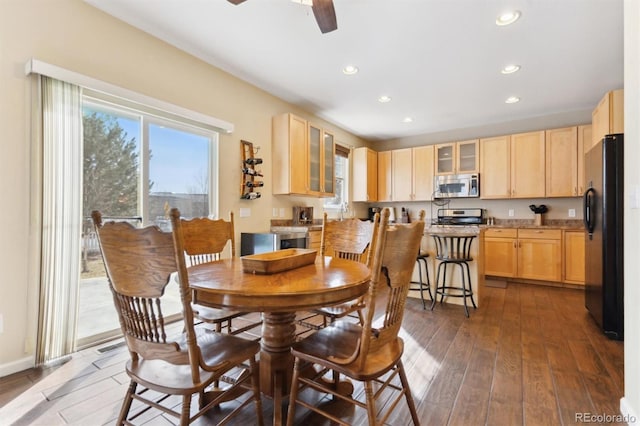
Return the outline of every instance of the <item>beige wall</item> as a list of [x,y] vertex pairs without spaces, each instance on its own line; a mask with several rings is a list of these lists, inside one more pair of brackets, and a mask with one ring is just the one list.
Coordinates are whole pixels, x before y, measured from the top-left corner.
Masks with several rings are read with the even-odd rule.
[[[289,219],[293,205],[314,205],[317,218],[322,216],[322,200],[270,195],[269,187],[271,171],[271,117],[282,112],[294,112],[334,131],[337,141],[352,146],[362,146],[365,142],[338,128],[314,117],[234,77],[117,20],[78,0],[0,0],[0,128],[2,132],[0,139],[0,198],[3,202],[3,220],[5,224],[0,242],[0,269],[3,275],[0,285],[0,313],[3,317],[4,331],[0,336],[0,376],[28,367],[32,356],[36,328],[37,290],[33,272],[37,259],[29,259],[30,239],[34,240],[34,228],[29,219],[32,212],[30,204],[30,183],[32,159],[30,155],[30,79],[24,75],[24,64],[32,57],[94,78],[233,123],[236,131],[220,137],[220,213],[224,215],[231,209],[236,213],[238,231],[265,231],[269,229],[272,207],[284,208]],[[240,164],[240,139],[262,146],[260,153],[264,160],[265,188],[262,199],[251,201],[239,200]],[[251,218],[238,218],[239,207],[251,207]]]
[[624,0],[624,34],[625,116],[625,214],[624,218],[625,250],[624,278],[625,282],[624,296],[625,322],[625,373],[624,377],[625,395],[621,403],[622,413],[635,415],[635,424],[640,424],[640,354],[640,312],[637,308],[640,297],[640,264],[638,254],[640,250],[640,209],[629,205],[629,194],[640,189],[640,170],[638,166],[640,155],[640,88],[640,3],[636,0]]

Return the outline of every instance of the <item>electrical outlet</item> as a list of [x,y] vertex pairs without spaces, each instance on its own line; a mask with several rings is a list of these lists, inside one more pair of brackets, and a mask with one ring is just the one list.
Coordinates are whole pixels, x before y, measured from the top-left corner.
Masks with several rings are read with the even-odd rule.
[[3,316],[4,315],[0,314],[0,334],[3,333]]
[[249,208],[240,208],[239,213],[239,215],[241,218],[246,217],[250,217],[251,215],[251,209]]
[[515,213],[514,209],[508,209],[508,216],[510,217],[514,217]]
[[574,209],[568,209],[568,217],[574,218],[575,216],[576,218],[576,210]]
[[272,211],[272,217],[278,217],[278,208],[273,208]]
[[285,210],[284,208],[280,208],[279,211],[279,215],[280,217],[284,217],[285,215]]

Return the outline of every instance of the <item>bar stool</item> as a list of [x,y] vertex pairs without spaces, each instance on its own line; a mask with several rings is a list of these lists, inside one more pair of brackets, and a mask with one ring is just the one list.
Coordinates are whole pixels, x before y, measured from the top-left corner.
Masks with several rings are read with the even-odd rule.
[[[434,307],[439,294],[441,304],[443,301],[444,297],[459,297],[463,298],[466,318],[470,317],[467,302],[469,297],[475,310],[477,308],[473,296],[469,264],[473,259],[470,254],[471,246],[475,235],[453,234],[432,234],[435,241],[436,249],[436,259],[440,262],[437,269],[435,296],[432,300],[431,311]],[[446,276],[448,264],[459,265],[461,273],[461,285],[456,285],[452,283],[447,284]],[[440,280],[441,272],[443,268],[442,280]]]
[[[420,297],[422,301],[423,307],[426,311],[426,305],[423,293],[425,289],[429,294],[429,298],[433,303],[433,296],[431,290],[431,285],[429,275],[429,270],[428,266],[429,260],[428,261],[429,255],[428,253],[419,253],[416,259],[416,263],[418,268],[419,277],[419,281],[411,281],[410,286],[410,290],[416,291],[420,290]],[[424,265],[424,269],[426,278],[426,283],[423,279],[422,271],[423,269],[422,265]]]

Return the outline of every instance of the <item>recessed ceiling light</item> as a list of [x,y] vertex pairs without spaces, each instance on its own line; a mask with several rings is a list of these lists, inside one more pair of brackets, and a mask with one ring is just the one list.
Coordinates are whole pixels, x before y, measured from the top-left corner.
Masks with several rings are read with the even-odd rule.
[[521,15],[520,11],[515,10],[517,11],[510,11],[503,13],[496,18],[496,25],[500,26],[504,26],[509,25],[517,21]]
[[520,98],[516,96],[511,96],[505,100],[505,103],[510,104],[516,103],[520,101]]
[[506,66],[501,70],[502,75],[503,74],[511,74],[516,72],[522,68],[518,65],[514,64],[511,64]]
[[393,99],[390,97],[385,95],[378,97],[378,101],[381,103],[386,103],[391,101]]
[[359,69],[355,66],[351,65],[348,65],[344,67],[342,71],[345,75],[353,75],[357,73],[358,73]]
[[402,122],[405,123],[409,123],[413,122],[413,118],[411,117],[407,117],[403,118]]

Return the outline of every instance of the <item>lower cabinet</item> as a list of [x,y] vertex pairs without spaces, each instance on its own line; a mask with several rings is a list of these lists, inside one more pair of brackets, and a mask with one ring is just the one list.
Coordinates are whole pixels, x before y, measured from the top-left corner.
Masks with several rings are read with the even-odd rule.
[[557,230],[518,229],[518,277],[528,279],[558,282],[562,281],[562,230]]
[[314,249],[319,250],[320,248],[322,231],[320,230],[316,230],[312,231],[309,231],[309,249]]
[[486,230],[484,236],[484,271],[485,275],[555,282],[562,282],[563,274],[562,229],[526,229],[504,228],[492,228]]
[[584,231],[565,231],[564,238],[564,262],[565,266],[564,271],[564,282],[569,283],[583,285],[585,284],[585,235]]
[[518,261],[517,258],[518,253],[517,246],[517,229],[511,229],[501,228],[499,229],[486,229],[484,237],[484,271],[486,275],[506,277],[516,277]]

